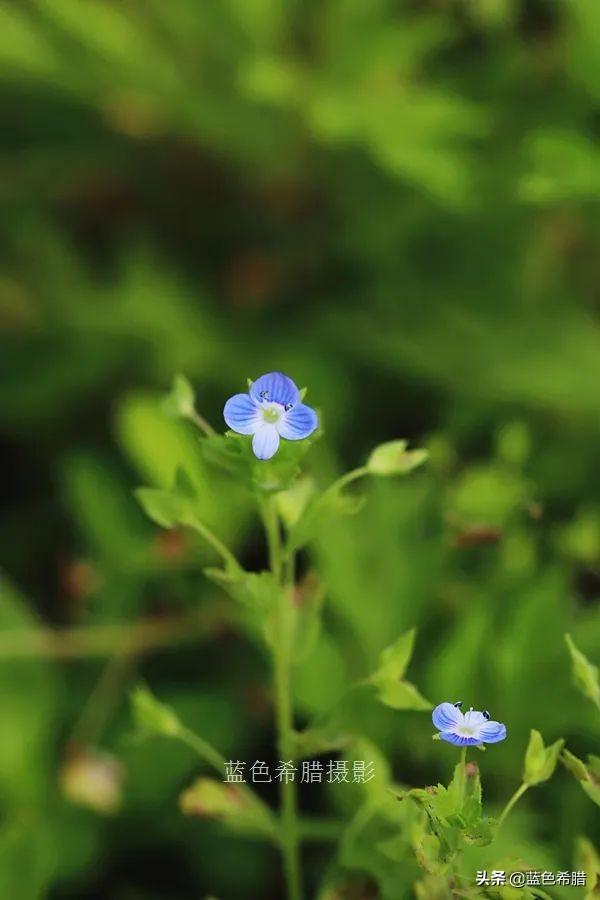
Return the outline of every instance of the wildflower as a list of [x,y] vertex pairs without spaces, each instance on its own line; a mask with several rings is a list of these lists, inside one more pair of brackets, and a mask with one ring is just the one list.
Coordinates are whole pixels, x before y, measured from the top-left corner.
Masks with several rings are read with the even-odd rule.
[[293,381],[283,373],[273,372],[260,377],[250,385],[249,392],[237,394],[230,398],[225,405],[223,414],[227,425],[238,434],[253,435],[252,447],[256,458],[268,461],[277,451],[281,437],[288,440],[301,440],[309,436],[318,426],[318,417],[314,410],[301,402],[300,392]]
[[462,702],[455,703],[443,702],[436,707],[432,714],[433,723],[439,730],[440,739],[460,746],[477,745],[485,743],[496,743],[505,739],[507,734],[505,725],[491,719],[487,711],[476,711],[471,708],[463,714],[460,708]]

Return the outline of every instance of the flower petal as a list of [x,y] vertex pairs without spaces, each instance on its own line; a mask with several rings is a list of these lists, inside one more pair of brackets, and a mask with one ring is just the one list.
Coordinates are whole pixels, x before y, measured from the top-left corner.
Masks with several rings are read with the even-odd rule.
[[482,712],[471,709],[464,713],[464,724],[470,728],[477,729],[488,721]]
[[440,732],[440,739],[458,746],[473,746],[482,743],[482,739],[477,737],[469,737],[460,735],[452,731],[448,731],[444,732]]
[[259,425],[259,418],[260,410],[249,395],[240,393],[235,395],[229,399],[225,405],[223,412],[224,418],[228,426],[234,431],[240,434],[253,434]]
[[492,719],[479,728],[479,735],[480,741],[487,743],[496,743],[505,739],[507,735],[507,730],[505,725]]
[[[250,388],[250,395],[255,401],[259,402],[263,399],[278,403],[284,406],[287,404],[297,404],[300,399],[299,390],[293,381],[287,376],[279,372],[273,372],[260,376],[257,380],[253,382]],[[266,394],[266,398],[261,398],[261,394]]]
[[280,441],[279,434],[275,425],[263,423],[265,424],[260,424],[254,435],[252,443],[252,448],[255,455],[258,459],[267,460],[271,458],[276,452],[279,446]]
[[286,439],[291,440],[300,440],[309,436],[318,426],[318,417],[316,412],[310,407],[304,404],[300,403],[284,413],[278,423],[278,429],[281,436]]
[[458,707],[449,702],[443,702],[434,709],[432,715],[433,724],[442,732],[451,730],[463,723],[463,714]]

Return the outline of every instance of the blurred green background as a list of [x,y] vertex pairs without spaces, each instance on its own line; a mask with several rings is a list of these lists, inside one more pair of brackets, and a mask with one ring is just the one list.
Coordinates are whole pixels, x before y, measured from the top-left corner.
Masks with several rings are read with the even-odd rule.
[[[196,433],[165,416],[158,400],[177,371],[185,372],[197,390],[200,411],[220,430],[223,401],[261,373],[280,368],[309,389],[327,432],[308,463],[321,483],[356,464],[380,441],[402,436],[430,448],[430,464],[408,480],[372,486],[363,512],[321,535],[310,562],[328,584],[326,626],[318,648],[297,675],[300,723],[328,705],[348,680],[367,674],[382,647],[413,624],[420,631],[410,676],[432,702],[461,699],[507,723],[510,738],[479,761],[491,811],[516,788],[530,727],[550,741],[562,736],[579,756],[598,749],[600,718],[571,685],[564,631],[597,663],[600,657],[600,357],[598,267],[600,224],[600,4],[595,0],[1,0],[0,5],[1,200],[0,403],[4,498],[0,520],[0,896],[9,900],[162,900],[280,898],[279,860],[264,846],[224,836],[210,823],[186,820],[177,809],[177,795],[200,769],[191,752],[170,743],[133,741],[125,695],[140,675],[195,728],[231,756],[250,760],[273,757],[268,662],[199,568],[213,558],[186,535],[162,533],[144,518],[131,493],[138,484],[168,485],[177,461],[193,459],[205,490],[207,518],[251,569],[265,565],[263,538],[243,496],[199,467]],[[562,768],[550,784],[529,792],[502,839],[542,868],[572,869],[575,835],[598,836],[599,812]],[[389,757],[396,779],[419,786],[447,777],[454,760],[451,750],[432,743],[428,714],[381,711],[360,725]],[[314,892],[332,851],[326,844],[305,853],[308,896]],[[330,814],[339,801],[313,789],[303,797],[305,809]],[[355,865],[378,882],[366,857]],[[372,883],[355,897],[378,897]],[[61,628],[52,641],[41,625]]]

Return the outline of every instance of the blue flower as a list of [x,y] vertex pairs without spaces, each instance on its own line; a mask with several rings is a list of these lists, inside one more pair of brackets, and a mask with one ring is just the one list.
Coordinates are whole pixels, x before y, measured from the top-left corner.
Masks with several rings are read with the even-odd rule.
[[294,382],[287,376],[278,372],[264,374],[251,384],[249,392],[237,394],[230,398],[225,405],[223,414],[227,425],[238,434],[253,435],[252,447],[256,458],[267,461],[277,452],[281,437],[288,440],[301,440],[309,436],[318,427],[318,417],[314,410],[301,402],[300,393]]
[[464,715],[460,709],[461,703],[443,702],[436,707],[432,714],[433,723],[439,730],[439,737],[443,740],[460,746],[479,745],[485,743],[496,743],[505,739],[507,735],[506,726],[499,722],[491,720],[488,712],[475,711],[471,708]]

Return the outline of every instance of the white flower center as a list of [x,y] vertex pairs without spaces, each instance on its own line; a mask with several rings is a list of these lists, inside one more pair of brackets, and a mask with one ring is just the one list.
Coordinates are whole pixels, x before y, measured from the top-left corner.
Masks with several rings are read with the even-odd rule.
[[281,417],[283,412],[283,408],[280,404],[273,402],[269,403],[265,403],[261,408],[263,422],[272,425],[277,423]]
[[466,726],[460,726],[457,730],[460,735],[467,737],[474,737],[475,733],[473,729],[465,725]]

